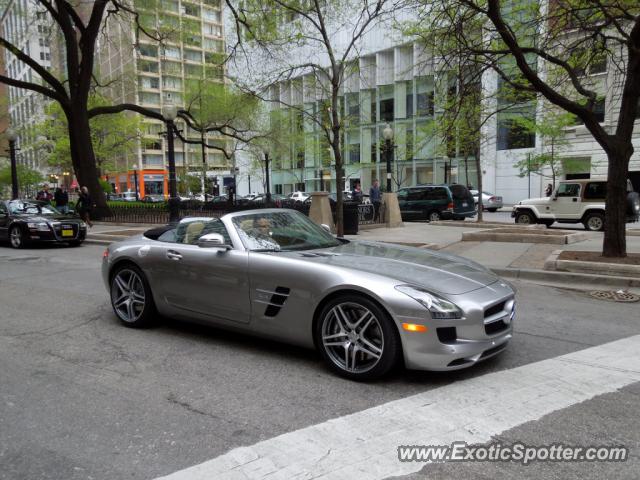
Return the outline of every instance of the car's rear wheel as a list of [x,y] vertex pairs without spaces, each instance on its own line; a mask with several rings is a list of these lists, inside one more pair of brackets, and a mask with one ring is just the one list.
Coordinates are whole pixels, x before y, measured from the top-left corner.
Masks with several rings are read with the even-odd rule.
[[427,218],[429,221],[430,222],[434,221],[438,221],[441,219],[441,215],[440,212],[436,211],[432,211],[428,213]]
[[518,212],[516,215],[515,219],[515,223],[520,224],[531,224],[535,223],[535,219],[533,215],[529,212]]
[[124,265],[117,268],[111,277],[110,288],[111,303],[115,313],[123,324],[130,327],[146,327],[153,323],[156,316],[156,310],[151,291],[145,276],[139,268],[133,265]]
[[343,295],[332,300],[325,305],[320,313],[315,332],[317,345],[325,361],[330,368],[341,376],[355,380],[370,380],[378,378],[389,372],[398,361],[401,351],[400,339],[396,328],[388,314],[372,301],[359,295]]
[[492,213],[493,213],[497,212],[497,208],[487,208],[488,211]]
[[9,238],[11,247],[17,249],[24,248],[27,242],[25,233],[19,225],[15,225],[10,228],[9,234]]
[[604,230],[604,215],[600,213],[596,212],[592,212],[587,214],[584,220],[583,224],[586,230],[591,231],[600,231]]

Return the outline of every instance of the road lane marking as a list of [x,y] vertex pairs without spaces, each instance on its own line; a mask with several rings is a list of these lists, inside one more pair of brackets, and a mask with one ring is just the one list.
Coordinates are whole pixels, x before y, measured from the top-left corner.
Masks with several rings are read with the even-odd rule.
[[488,374],[462,381],[288,433],[245,447],[236,448],[216,458],[166,476],[161,480],[220,480],[275,479],[279,480],[316,479],[345,479],[373,480],[413,473],[424,467],[422,462],[399,462],[396,449],[400,445],[432,445],[463,441],[470,443],[483,443],[500,433],[529,421],[533,421],[553,412],[613,391],[640,380],[640,334],[628,338],[508,370]]

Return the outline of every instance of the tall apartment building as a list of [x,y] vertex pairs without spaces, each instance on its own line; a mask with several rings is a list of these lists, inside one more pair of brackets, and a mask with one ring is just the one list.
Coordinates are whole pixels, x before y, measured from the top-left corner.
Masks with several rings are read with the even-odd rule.
[[[136,31],[132,23],[126,24],[114,19],[107,24],[108,37],[100,39],[98,60],[100,77],[113,83],[108,91],[113,101],[135,103],[160,113],[169,102],[182,109],[186,86],[190,80],[225,81],[220,63],[225,48],[221,0],[163,0],[158,1],[134,1],[136,8],[140,13],[140,22],[153,30],[169,33],[161,44]],[[119,192],[136,190],[135,181],[137,177],[139,195],[168,195],[168,150],[164,124],[160,121],[143,118],[141,137],[133,154],[115,160],[117,172],[108,179]],[[204,167],[200,145],[185,145],[177,138],[175,144],[175,158],[178,177],[189,174],[202,176],[203,166],[210,177],[230,173],[229,163],[221,152],[209,149]],[[179,120],[175,124],[187,138],[199,140],[199,134],[189,129],[185,123]],[[209,134],[208,143],[224,144],[224,140]]]
[[[338,188],[350,189],[358,180],[365,192],[376,178],[384,185],[386,177],[386,162],[380,148],[383,130],[388,122],[394,131],[393,189],[424,183],[455,182],[476,185],[478,172],[474,158],[465,159],[458,148],[442,148],[442,142],[431,134],[430,123],[437,122],[447,95],[457,95],[455,80],[447,77],[447,72],[438,69],[439,61],[421,47],[397,35],[390,35],[387,27],[375,26],[365,37],[354,63],[356,72],[345,80],[340,98],[340,112],[344,120],[342,136],[345,185],[336,186],[334,162],[324,136],[310,115],[320,118],[327,110],[327,91],[317,87],[317,80],[313,74],[304,75],[273,85],[270,92],[272,109],[282,109],[282,105],[293,105],[288,119],[290,131],[299,133],[303,139],[292,143],[288,152],[273,160],[272,184],[274,192],[285,194],[297,190],[310,191],[320,189],[334,191]],[[485,189],[503,196],[505,203],[515,203],[529,196],[541,196],[549,179],[536,175],[520,177],[516,164],[531,155],[548,151],[542,137],[519,128],[513,118],[525,115],[538,119],[549,106],[535,101],[501,111],[489,119],[484,128],[481,146],[481,172]],[[582,124],[565,128],[568,145],[559,152],[563,160],[573,166],[569,178],[607,175],[607,156]],[[605,62],[594,64],[586,73],[602,97],[595,110],[604,126],[612,125],[618,113],[621,83],[618,73]],[[635,150],[630,166],[630,176],[636,187],[640,190],[640,117],[634,139]],[[495,72],[483,75],[481,87],[487,98],[495,98],[501,83]]]
[[[2,14],[0,21],[4,37],[49,70],[56,67],[56,60],[52,45],[53,41],[47,17],[42,8],[38,8],[38,4],[29,0],[11,0]],[[9,124],[18,134],[16,159],[18,163],[40,171],[44,173],[53,172],[46,162],[47,151],[38,147],[36,125],[44,121],[44,111],[50,100],[42,95],[32,91],[10,86],[6,88],[7,95],[1,100],[6,103]],[[29,66],[18,60],[4,48],[4,70],[10,78],[38,83],[40,79],[39,75]]]

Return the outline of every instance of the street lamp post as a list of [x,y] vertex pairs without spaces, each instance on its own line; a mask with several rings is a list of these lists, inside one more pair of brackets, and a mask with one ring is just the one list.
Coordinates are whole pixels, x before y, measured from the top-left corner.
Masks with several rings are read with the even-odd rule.
[[171,224],[179,221],[179,203],[180,201],[177,195],[175,160],[174,141],[174,132],[175,126],[174,122],[177,116],[177,109],[175,105],[169,104],[164,107],[162,114],[165,120],[168,145],[169,180],[169,220]]
[[6,137],[9,143],[9,148],[11,168],[12,195],[12,199],[18,199],[19,195],[19,189],[17,173],[16,156],[16,143],[18,136],[16,132],[12,128],[5,131]]
[[386,170],[386,175],[387,179],[386,184],[386,188],[387,192],[392,192],[392,181],[391,164],[392,142],[394,134],[393,130],[388,122],[383,130],[383,137],[385,141]]
[[132,167],[133,169],[134,177],[135,193],[136,201],[139,201],[138,172],[137,174],[138,166],[138,165],[134,163]]

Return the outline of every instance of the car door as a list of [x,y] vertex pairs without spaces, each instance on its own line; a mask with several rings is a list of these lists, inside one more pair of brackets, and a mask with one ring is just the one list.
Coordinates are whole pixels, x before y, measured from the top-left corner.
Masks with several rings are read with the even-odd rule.
[[206,320],[214,322],[229,322],[249,323],[250,313],[248,265],[248,252],[239,249],[204,248],[197,246],[197,238],[208,233],[220,233],[230,245],[231,241],[224,225],[219,219],[210,219],[206,221],[195,219],[188,222],[181,222],[177,230],[175,241],[154,245],[155,255],[154,263],[156,273],[160,276],[155,283],[162,283],[160,289],[163,300],[171,307],[187,313],[193,313]]
[[0,202],[0,239],[8,239],[8,229],[9,219],[8,210],[4,202]]
[[580,207],[581,185],[580,183],[565,182],[560,184],[554,198],[551,203],[550,210],[554,215],[556,219],[561,220],[566,219],[570,220],[579,217]]

